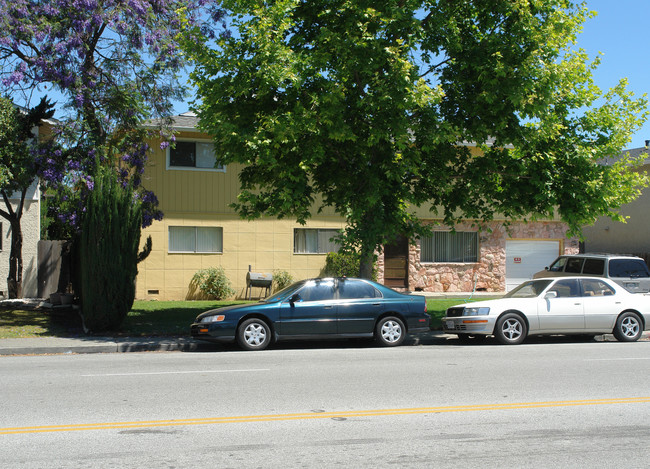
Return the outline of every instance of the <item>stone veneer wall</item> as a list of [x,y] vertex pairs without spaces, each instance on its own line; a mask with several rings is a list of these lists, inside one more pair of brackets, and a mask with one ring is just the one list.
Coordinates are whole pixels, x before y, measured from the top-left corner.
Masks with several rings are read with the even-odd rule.
[[[408,289],[412,291],[443,292],[469,292],[473,291],[504,292],[506,287],[506,240],[560,240],[560,246],[565,254],[574,254],[579,252],[579,242],[577,238],[566,238],[567,225],[561,222],[543,222],[513,223],[508,229],[498,222],[491,222],[483,225],[479,235],[479,263],[420,263],[420,244],[418,240],[416,245],[410,245],[409,254]],[[384,263],[383,254],[378,256],[378,281],[383,282]],[[476,231],[468,221],[455,226],[457,231]]]

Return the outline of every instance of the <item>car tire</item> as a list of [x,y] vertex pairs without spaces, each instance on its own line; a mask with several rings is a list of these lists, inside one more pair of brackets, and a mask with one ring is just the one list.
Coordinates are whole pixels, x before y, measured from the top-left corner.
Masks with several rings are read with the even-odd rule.
[[375,328],[375,338],[378,343],[383,346],[397,346],[403,343],[406,335],[406,332],[404,324],[399,318],[391,316],[380,319]]
[[618,341],[629,342],[637,341],[641,336],[643,332],[643,324],[641,319],[637,313],[631,312],[624,312],[617,319],[613,334]]
[[527,326],[525,321],[519,314],[513,313],[508,313],[499,318],[494,331],[494,335],[501,344],[508,345],[513,345],[522,343],[527,335]]
[[267,323],[263,320],[255,318],[251,318],[241,323],[237,330],[237,342],[242,349],[249,350],[264,350],[271,343],[271,330]]

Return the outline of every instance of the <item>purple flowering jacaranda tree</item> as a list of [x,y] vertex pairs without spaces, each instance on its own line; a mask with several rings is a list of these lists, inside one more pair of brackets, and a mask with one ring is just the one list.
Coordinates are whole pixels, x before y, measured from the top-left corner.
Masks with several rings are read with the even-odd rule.
[[28,105],[31,97],[44,92],[56,97],[63,116],[56,115],[62,125],[54,131],[51,150],[42,152],[37,158],[41,180],[58,201],[52,215],[72,232],[79,227],[87,192],[92,189],[92,176],[98,163],[114,165],[124,180],[131,179],[144,205],[143,228],[163,216],[157,208],[157,198],[140,185],[148,151],[142,122],[152,119],[162,123],[159,131],[168,136],[169,129],[164,128],[172,111],[172,102],[185,96],[186,86],[178,81],[185,62],[176,42],[183,21],[201,26],[202,31],[213,37],[216,30],[225,31],[223,11],[217,2],[201,0],[0,0],[0,82],[5,94],[10,94],[17,103]]
[[[186,85],[179,81],[185,63],[176,41],[184,23],[194,24],[209,37],[225,33],[224,16],[218,2],[199,0],[0,0],[0,93],[11,97],[14,102],[28,108],[33,99],[45,93],[57,100],[57,126],[53,129],[48,146],[40,146],[33,156],[34,168],[48,196],[48,213],[50,220],[50,237],[68,237],[76,235],[81,226],[87,199],[94,189],[94,176],[100,164],[115,168],[123,185],[134,188],[135,203],[143,204],[142,228],[163,217],[156,196],[141,184],[149,148],[146,142],[152,131],[169,137],[173,101],[185,97]],[[143,128],[144,121],[160,122],[160,129]]]

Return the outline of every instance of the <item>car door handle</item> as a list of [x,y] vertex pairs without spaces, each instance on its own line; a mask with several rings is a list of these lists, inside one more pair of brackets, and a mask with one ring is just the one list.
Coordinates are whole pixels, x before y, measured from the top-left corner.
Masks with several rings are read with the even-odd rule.
[[376,306],[381,306],[381,303],[374,303],[371,305]]
[[331,305],[326,305],[322,308],[325,309],[331,309],[334,307]]

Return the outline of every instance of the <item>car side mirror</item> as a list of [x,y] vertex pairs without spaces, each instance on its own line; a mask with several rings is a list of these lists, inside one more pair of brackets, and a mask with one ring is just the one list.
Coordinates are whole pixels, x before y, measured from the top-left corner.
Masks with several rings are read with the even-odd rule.
[[557,291],[549,291],[545,294],[544,298],[547,299],[555,298],[558,296]]
[[296,302],[298,302],[302,300],[301,296],[297,293],[296,293],[290,297],[289,302],[289,303],[293,305]]

